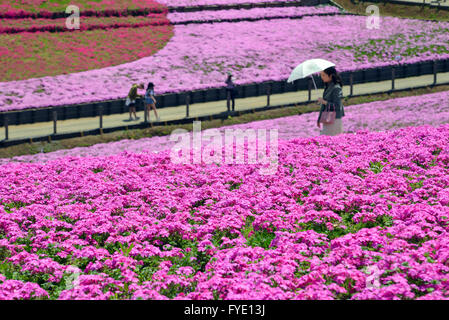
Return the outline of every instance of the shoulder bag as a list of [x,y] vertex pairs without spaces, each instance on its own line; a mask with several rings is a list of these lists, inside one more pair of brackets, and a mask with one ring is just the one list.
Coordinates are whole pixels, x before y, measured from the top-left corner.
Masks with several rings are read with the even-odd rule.
[[[333,124],[336,118],[336,114],[335,105],[330,103],[329,102],[326,106],[325,112],[324,110],[322,113],[320,119],[320,123],[327,124]],[[330,110],[333,109],[333,111]]]

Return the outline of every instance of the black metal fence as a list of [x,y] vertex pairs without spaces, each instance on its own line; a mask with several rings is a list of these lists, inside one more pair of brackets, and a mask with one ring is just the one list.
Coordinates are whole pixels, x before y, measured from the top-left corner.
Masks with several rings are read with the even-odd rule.
[[[14,111],[4,112],[0,113],[0,127],[11,125],[17,125],[53,121],[55,112],[58,120],[64,120],[88,117],[97,117],[101,111],[103,115],[121,114],[127,112],[128,108],[125,104],[125,99],[113,100],[91,103]],[[354,84],[383,81],[392,79],[393,75],[395,79],[430,74],[436,74],[442,72],[449,72],[449,59],[444,60],[432,61],[418,63],[383,67],[341,73],[344,84],[348,85],[352,82]],[[177,106],[189,104],[226,100],[227,96],[226,89],[222,87],[187,92],[171,93],[156,96],[158,101],[158,108]],[[274,81],[244,85],[238,86],[238,97],[242,98],[259,96],[263,96],[267,94],[267,88],[270,87],[270,94],[276,94],[309,89],[309,79],[301,79],[290,83],[283,81]],[[135,111],[142,111],[144,107],[142,101],[139,101]],[[322,87],[323,85],[319,76],[316,82],[318,86]]]
[[[295,103],[276,105],[271,105],[270,102],[271,86],[267,85],[267,105],[265,106],[236,111],[230,108],[229,97],[227,100],[227,110],[219,113],[194,117],[189,117],[189,105],[187,97],[186,112],[186,117],[184,118],[156,123],[147,122],[147,117],[145,117],[145,121],[137,124],[119,126],[115,127],[103,128],[102,123],[102,117],[103,115],[101,107],[98,115],[100,124],[98,128],[84,131],[64,133],[57,133],[57,117],[54,117],[54,132],[53,134],[36,137],[21,139],[8,140],[8,134],[7,117],[5,126],[6,134],[6,139],[0,142],[0,147],[7,147],[27,143],[46,141],[59,140],[86,136],[89,135],[96,135],[118,131],[147,128],[154,125],[171,125],[190,124],[193,120],[198,121],[206,121],[216,119],[224,120],[231,116],[239,116],[244,114],[293,106],[309,104],[311,101],[311,95],[312,85],[310,80],[309,85],[309,90],[308,101],[303,101]],[[391,89],[380,93],[404,91],[408,90],[411,88],[395,89],[395,68],[392,71],[393,76],[391,80]],[[350,75],[350,96],[353,96],[353,75]],[[435,72],[433,85],[437,84],[437,76]]]

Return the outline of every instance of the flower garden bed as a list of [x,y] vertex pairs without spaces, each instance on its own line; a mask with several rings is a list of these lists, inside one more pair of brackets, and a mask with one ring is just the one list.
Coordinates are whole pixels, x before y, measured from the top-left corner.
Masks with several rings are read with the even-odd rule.
[[66,157],[45,163],[13,163],[0,166],[0,296],[4,299],[260,299],[448,299],[449,199],[449,124],[436,128],[431,126],[411,127],[380,133],[364,131],[332,137],[323,136],[279,142],[279,167],[276,175],[260,176],[257,165],[183,165],[171,163],[168,150],[157,154],[135,154],[125,152],[114,156],[77,158]]
[[[45,72],[46,75],[56,75],[64,73],[71,73],[119,65],[126,61],[132,61],[152,55],[164,47],[173,34],[173,27],[169,25],[157,25],[135,28],[126,28],[122,27],[58,33],[48,32],[28,32],[13,34],[1,35],[2,41],[5,46],[0,51],[0,64],[10,66],[0,71],[0,77],[4,79],[15,80],[23,78],[30,78],[41,72]],[[41,86],[34,90],[34,94],[44,93],[51,99],[52,93],[44,80]],[[74,89],[80,94],[95,95],[94,89],[89,91]],[[105,88],[110,84],[106,81],[100,84]],[[6,93],[2,93],[4,99],[12,98]],[[41,53],[36,56],[35,51]],[[82,87],[83,83],[77,83]]]
[[[445,39],[449,36],[448,23],[438,23],[385,17],[382,21],[382,28],[378,30],[365,29],[365,17],[357,16],[326,16],[324,17],[305,17],[300,20],[283,19],[266,21],[176,26],[174,30],[175,35],[163,49],[149,57],[116,66],[65,75],[0,83],[0,91],[3,95],[0,104],[0,110],[16,110],[117,99],[125,98],[131,82],[155,82],[157,94],[222,87],[227,70],[232,72],[238,85],[268,81],[281,81],[287,78],[294,66],[301,61],[316,56],[335,62],[339,71],[355,70],[379,66],[387,66],[449,58],[449,48]],[[231,51],[223,49],[230,47],[236,48]],[[195,46],[195,51],[189,50]],[[5,58],[7,52],[3,49]],[[394,58],[401,57],[399,61]]]
[[178,0],[157,0],[161,3],[171,8],[182,7],[189,7],[210,6],[229,5],[250,4],[252,5],[263,4],[280,3],[289,5],[295,3],[302,2],[297,0]]
[[0,22],[0,34],[5,33],[41,32],[76,32],[88,30],[102,29],[104,30],[116,28],[124,28],[126,27],[137,28],[149,26],[166,25],[170,25],[170,22],[164,14],[152,14],[151,16],[141,17],[87,17],[82,19],[79,29],[68,29],[66,25],[66,18],[54,19],[5,19]]
[[166,6],[154,0],[130,0],[110,1],[102,0],[96,1],[78,0],[75,2],[64,0],[52,0],[48,1],[36,0],[0,0],[0,18],[61,18],[67,16],[65,12],[68,5],[76,5],[80,10],[80,16],[99,16],[122,15],[126,15],[138,13],[142,14],[151,12],[162,13],[167,12]]
[[323,6],[321,7],[294,7],[272,8],[256,8],[244,10],[238,10],[234,9],[228,10],[206,11],[190,12],[173,12],[168,14],[167,17],[172,23],[176,24],[180,23],[197,22],[219,21],[224,20],[229,21],[247,19],[249,18],[254,19],[264,19],[277,17],[278,18],[297,18],[310,15],[332,14],[336,14],[340,12],[339,8],[332,6]]

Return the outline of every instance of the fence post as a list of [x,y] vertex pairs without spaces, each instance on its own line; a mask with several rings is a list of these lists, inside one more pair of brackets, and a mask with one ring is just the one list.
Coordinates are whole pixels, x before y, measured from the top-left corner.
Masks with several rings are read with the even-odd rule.
[[103,105],[99,105],[99,114],[100,120],[99,118],[100,122],[100,134],[103,134],[103,129],[102,131],[103,127]]
[[310,78],[308,80],[308,102],[311,102],[311,91],[312,87],[311,83],[312,85]]
[[189,110],[190,100],[190,96],[188,93],[186,96],[186,118],[190,117],[189,116]]
[[271,89],[271,85],[272,84],[268,83],[267,88],[267,107],[271,106],[270,105],[270,99]]
[[57,133],[57,111],[53,109],[53,125],[54,133],[52,133],[56,135]]
[[230,112],[230,90],[227,90],[227,111],[229,115]]
[[350,96],[353,96],[353,72],[351,72],[350,75]]
[[436,85],[437,83],[437,63],[434,59],[433,64],[433,85]]
[[395,68],[393,65],[392,70],[392,90],[391,88],[392,92],[395,88]]
[[9,139],[8,124],[8,118],[7,114],[4,114],[4,118],[5,134],[5,140],[8,140]]

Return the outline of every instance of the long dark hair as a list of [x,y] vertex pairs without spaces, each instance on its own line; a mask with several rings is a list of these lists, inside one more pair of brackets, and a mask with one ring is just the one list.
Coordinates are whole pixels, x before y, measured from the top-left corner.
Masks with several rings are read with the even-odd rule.
[[[335,67],[330,67],[324,70],[324,72],[329,76],[330,76],[334,84],[338,84],[337,83],[342,87],[343,87],[343,84],[342,79],[338,72],[336,71]],[[328,83],[325,83],[326,87],[328,86]]]
[[151,82],[149,82],[146,90],[148,91],[150,89],[154,89],[154,84]]

